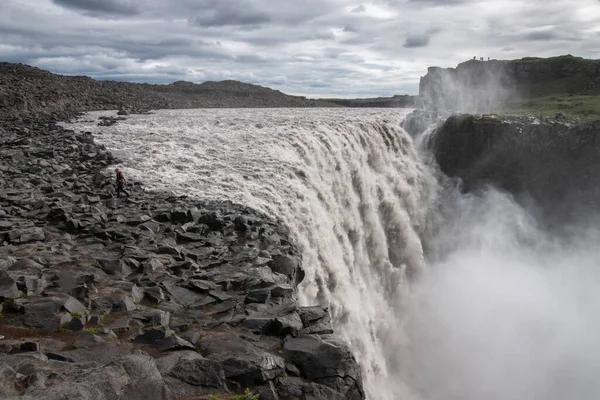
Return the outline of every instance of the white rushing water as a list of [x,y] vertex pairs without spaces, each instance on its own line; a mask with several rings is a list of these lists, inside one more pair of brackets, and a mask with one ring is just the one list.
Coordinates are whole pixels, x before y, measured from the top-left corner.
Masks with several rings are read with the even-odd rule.
[[[417,399],[598,399],[599,395],[600,341],[597,331],[600,306],[597,237],[595,229],[572,231],[577,246],[560,242],[541,232],[528,214],[508,197],[492,189],[478,197],[460,195],[450,188],[442,191],[432,172],[413,147],[412,140],[399,126],[408,111],[384,109],[212,109],[208,110],[163,110],[150,115],[135,115],[111,127],[95,126],[99,111],[74,124],[74,129],[95,132],[96,139],[123,160],[125,173],[146,183],[147,189],[159,189],[206,198],[229,199],[261,210],[282,219],[292,230],[302,250],[306,277],[300,288],[301,303],[330,305],[337,333],[347,338],[362,369],[369,400]],[[425,262],[421,240],[427,241],[429,266]],[[409,285],[409,278],[418,274],[420,278]]]

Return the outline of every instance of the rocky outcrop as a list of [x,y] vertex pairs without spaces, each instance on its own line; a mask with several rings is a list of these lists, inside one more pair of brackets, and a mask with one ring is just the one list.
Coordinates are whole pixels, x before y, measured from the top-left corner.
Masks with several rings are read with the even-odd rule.
[[416,109],[408,115],[406,117],[402,124],[402,128],[412,137],[417,137],[422,134],[427,130],[433,128],[437,125],[445,121],[451,114],[446,112],[441,112],[429,111],[421,109]]
[[14,115],[31,113],[57,115],[79,111],[107,110],[118,109],[125,113],[140,113],[155,109],[171,109],[229,107],[329,107],[338,105],[317,100],[310,100],[303,97],[286,95],[282,92],[259,86],[235,81],[207,82],[196,84],[189,82],[177,82],[166,85],[138,84],[134,83],[109,81],[97,81],[85,76],[63,76],[22,64],[0,63],[0,115]]
[[469,112],[489,112],[497,110],[509,102],[542,94],[546,95],[554,90],[566,94],[598,93],[600,89],[600,60],[590,60],[567,55],[553,58],[525,58],[517,60],[492,60],[488,61],[472,60],[461,63],[455,68],[429,67],[426,75],[420,78],[419,95],[423,107],[433,111],[442,110]]
[[574,218],[586,218],[590,209],[600,210],[600,139],[600,121],[573,126],[553,121],[540,122],[531,118],[502,118],[491,116],[456,115],[449,118],[431,137],[430,145],[442,171],[448,176],[461,178],[464,190],[471,191],[488,182],[514,194],[520,200],[533,199],[545,214],[546,220],[558,222]]
[[130,198],[114,198],[112,174],[107,168],[118,161],[103,147],[95,144],[90,133],[75,133],[60,126],[50,118],[4,119],[0,125],[0,309],[0,398],[162,399],[201,398],[206,395],[242,392],[248,388],[263,399],[364,399],[360,370],[346,344],[334,338],[329,311],[319,306],[301,308],[296,301],[296,287],[303,277],[301,256],[288,230],[280,223],[251,209],[227,202],[211,202],[144,191],[140,183],[129,183]]

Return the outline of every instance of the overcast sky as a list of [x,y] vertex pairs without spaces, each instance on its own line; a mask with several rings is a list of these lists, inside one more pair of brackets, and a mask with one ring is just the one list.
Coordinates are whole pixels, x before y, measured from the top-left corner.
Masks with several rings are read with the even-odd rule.
[[357,0],[0,0],[0,61],[21,62],[34,65],[57,73],[87,75],[100,79],[166,83],[182,79],[196,82],[231,79],[268,86],[288,93],[312,96],[370,96],[417,93],[419,79],[430,65],[449,67],[473,57],[512,59],[527,56],[549,56],[571,54],[587,58],[600,58],[600,0],[377,0],[364,2]]

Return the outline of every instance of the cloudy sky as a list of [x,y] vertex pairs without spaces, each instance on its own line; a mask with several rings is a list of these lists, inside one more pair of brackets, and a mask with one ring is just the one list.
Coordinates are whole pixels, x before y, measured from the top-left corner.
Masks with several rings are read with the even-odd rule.
[[143,82],[166,83],[182,79],[196,82],[231,79],[268,86],[287,93],[320,96],[360,97],[417,93],[419,79],[430,65],[453,66],[474,56],[509,59],[531,56],[553,56],[567,53],[587,58],[600,58],[600,0],[225,0],[0,0],[0,61],[22,62],[63,74],[89,75],[95,78]]

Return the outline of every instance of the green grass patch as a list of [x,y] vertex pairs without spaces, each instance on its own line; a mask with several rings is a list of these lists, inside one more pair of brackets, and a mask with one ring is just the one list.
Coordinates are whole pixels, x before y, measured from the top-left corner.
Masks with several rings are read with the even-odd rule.
[[546,118],[553,118],[559,111],[566,115],[567,120],[579,119],[584,121],[600,119],[600,94],[554,94],[548,96],[528,98],[523,99],[519,101],[508,105],[503,109],[503,113],[521,115],[532,115],[537,116],[541,115]]

